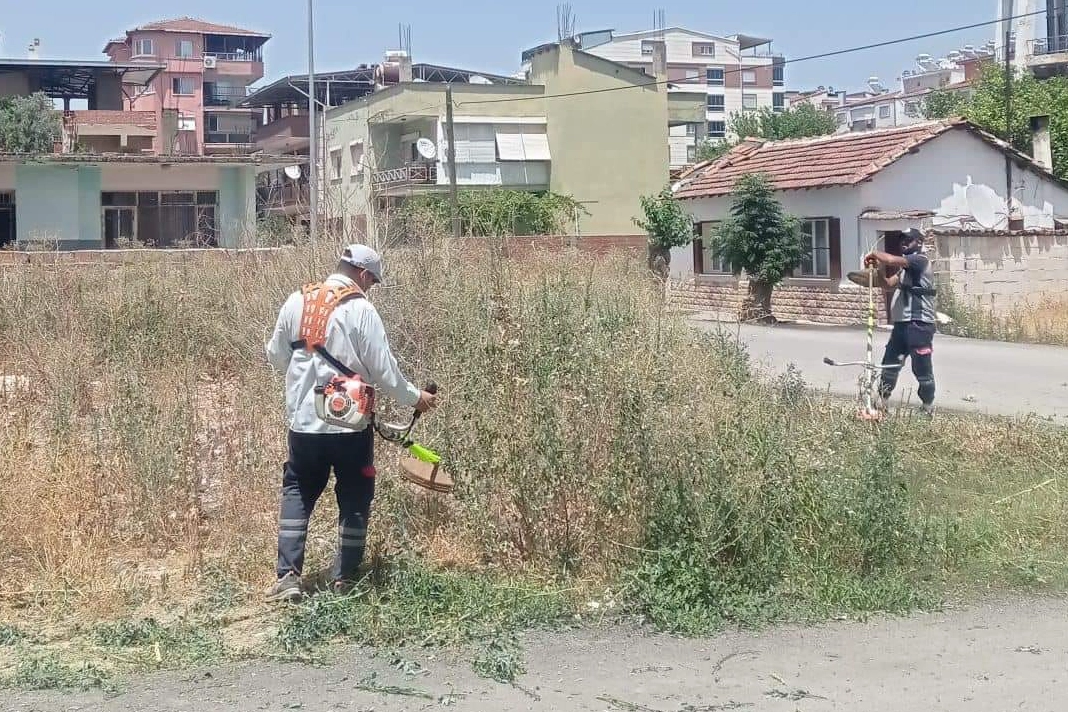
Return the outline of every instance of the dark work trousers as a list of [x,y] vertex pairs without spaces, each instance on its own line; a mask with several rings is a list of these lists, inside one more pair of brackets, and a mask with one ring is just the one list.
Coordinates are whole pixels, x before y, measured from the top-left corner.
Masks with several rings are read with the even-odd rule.
[[888,400],[896,386],[899,374],[903,367],[906,358],[910,358],[913,373],[918,383],[917,393],[924,405],[931,405],[935,397],[935,383],[932,358],[935,324],[925,322],[895,322],[881,363],[885,365],[900,364],[902,368],[890,369],[882,371],[879,393],[884,400]]
[[327,485],[331,469],[335,476],[335,492],[339,511],[338,532],[338,547],[333,570],[333,581],[351,581],[355,576],[364,554],[367,527],[375,486],[373,459],[373,430],[368,428],[360,432],[336,434],[308,434],[289,431],[288,439],[289,455],[284,467],[278,534],[277,574],[280,578],[290,571],[302,575],[309,522],[316,503]]

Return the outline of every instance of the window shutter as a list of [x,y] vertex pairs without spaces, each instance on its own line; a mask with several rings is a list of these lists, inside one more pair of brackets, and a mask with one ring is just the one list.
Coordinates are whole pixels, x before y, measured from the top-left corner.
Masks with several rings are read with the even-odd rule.
[[832,217],[829,221],[829,244],[830,278],[836,280],[840,280],[842,276],[841,232],[841,226],[840,219]]

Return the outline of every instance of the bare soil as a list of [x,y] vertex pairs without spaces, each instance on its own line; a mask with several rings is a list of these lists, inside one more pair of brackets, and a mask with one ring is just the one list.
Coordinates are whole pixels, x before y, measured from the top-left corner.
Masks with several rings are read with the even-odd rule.
[[513,686],[480,679],[471,669],[469,650],[443,654],[423,650],[400,653],[408,664],[397,664],[387,652],[348,648],[329,667],[257,662],[122,681],[124,693],[110,697],[102,693],[17,693],[6,698],[2,708],[19,712],[232,710],[241,712],[289,710],[387,712],[436,709],[661,712],[708,712],[733,709],[783,712],[939,710],[943,712],[1017,710],[1051,712],[1068,708],[1068,602],[1057,597],[1005,600],[931,614],[804,627],[782,627],[760,632],[732,632],[712,639],[689,640],[619,628],[526,636],[524,640],[526,671]]

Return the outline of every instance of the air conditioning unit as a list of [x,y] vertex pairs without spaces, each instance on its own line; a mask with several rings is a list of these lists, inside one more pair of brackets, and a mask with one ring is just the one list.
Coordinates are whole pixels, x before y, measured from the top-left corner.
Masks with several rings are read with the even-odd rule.
[[203,58],[203,65],[205,69],[212,69],[216,68],[217,64],[217,58],[212,55],[205,55]]

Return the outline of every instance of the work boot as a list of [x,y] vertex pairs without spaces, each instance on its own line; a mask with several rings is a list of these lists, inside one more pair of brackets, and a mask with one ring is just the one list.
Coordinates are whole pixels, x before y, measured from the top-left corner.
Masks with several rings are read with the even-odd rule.
[[301,579],[297,574],[290,572],[276,582],[267,595],[268,602],[285,602],[292,603],[300,600],[302,596]]
[[935,408],[933,404],[923,404],[920,408],[920,413],[929,419],[933,419],[935,412]]

